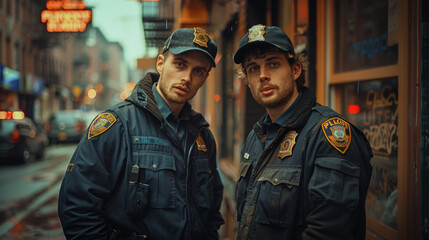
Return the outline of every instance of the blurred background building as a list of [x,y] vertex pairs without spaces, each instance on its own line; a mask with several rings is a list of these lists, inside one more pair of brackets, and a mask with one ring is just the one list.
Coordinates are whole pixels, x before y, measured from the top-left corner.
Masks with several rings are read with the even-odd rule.
[[[31,118],[38,122],[43,122],[57,110],[66,109],[102,109],[107,107],[115,100],[120,101],[119,91],[128,80],[128,70],[124,63],[123,49],[120,43],[109,41],[98,28],[89,23],[84,32],[47,32],[47,23],[43,23],[41,19],[41,12],[47,8],[49,2],[64,2],[62,1],[32,0],[23,0],[13,1],[1,0],[0,5],[0,110],[22,110]],[[92,89],[96,89],[97,98],[87,92]]]
[[[429,190],[425,185],[429,180],[429,124],[428,35],[429,13],[427,1],[413,0],[340,1],[304,0],[150,0],[140,0],[142,9],[141,19],[147,48],[159,50],[170,33],[180,27],[204,27],[218,44],[217,66],[210,74],[206,83],[192,102],[194,108],[203,113],[210,124],[218,145],[219,166],[225,182],[225,197],[222,211],[227,223],[221,229],[222,239],[235,239],[235,218],[234,183],[240,176],[239,164],[241,147],[248,133],[265,111],[253,99],[248,88],[236,74],[233,53],[238,47],[240,38],[255,24],[278,25],[291,37],[297,52],[304,52],[308,58],[306,83],[315,93],[319,103],[331,106],[363,130],[370,141],[375,156],[372,162],[374,168],[367,200],[367,239],[429,239]],[[83,33],[48,33],[40,18],[40,12],[46,8],[46,0],[0,0],[0,108],[21,109],[37,121],[44,121],[51,112],[66,108],[105,108],[117,97],[125,98],[140,74],[131,74],[123,61],[121,44],[109,42],[98,28],[89,24]],[[143,56],[136,61],[140,72],[154,71],[155,57]],[[98,96],[92,100],[88,94],[90,89],[94,89]]]

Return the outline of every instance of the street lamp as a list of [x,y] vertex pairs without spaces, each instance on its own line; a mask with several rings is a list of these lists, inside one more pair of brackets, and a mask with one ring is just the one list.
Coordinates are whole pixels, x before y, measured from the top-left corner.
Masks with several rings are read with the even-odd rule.
[[95,89],[89,89],[88,92],[88,96],[90,99],[94,99],[96,97],[97,93]]

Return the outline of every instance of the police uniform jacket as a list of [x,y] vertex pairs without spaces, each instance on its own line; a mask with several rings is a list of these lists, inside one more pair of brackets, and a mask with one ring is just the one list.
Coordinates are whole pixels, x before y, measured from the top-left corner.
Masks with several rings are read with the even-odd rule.
[[304,88],[294,110],[293,114],[279,130],[272,142],[264,150],[264,144],[266,136],[262,124],[264,117],[256,124],[246,139],[241,155],[240,174],[236,187],[236,202],[238,225],[237,239],[365,239],[365,200],[372,169],[370,162],[372,151],[363,133],[338,114],[331,109],[317,104],[314,96],[308,88]]
[[149,73],[136,86],[129,98],[101,114],[94,120],[85,137],[80,142],[71,160],[61,186],[59,201],[59,214],[65,235],[69,239],[107,239],[112,230],[120,236],[131,236],[138,235],[142,238],[153,239],[218,239],[217,231],[223,221],[219,211],[222,198],[223,188],[217,168],[216,157],[216,148],[214,139],[203,116],[191,110],[189,104],[184,104],[191,114],[186,124],[187,136],[186,148],[178,139],[172,129],[166,126],[166,122],[154,101],[152,86],[159,78],[159,74]]

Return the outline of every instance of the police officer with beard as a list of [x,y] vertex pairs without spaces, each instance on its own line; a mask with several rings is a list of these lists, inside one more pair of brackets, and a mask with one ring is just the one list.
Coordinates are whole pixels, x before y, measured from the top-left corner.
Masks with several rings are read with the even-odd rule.
[[301,54],[295,54],[294,48],[289,38],[280,28],[273,26],[256,25],[251,28],[240,41],[240,46],[234,57],[234,62],[241,65],[241,72],[255,100],[266,108],[267,113],[256,123],[246,139],[241,155],[240,176],[236,186],[236,202],[238,226],[237,239],[364,239],[366,230],[365,217],[365,200],[372,169],[370,162],[372,152],[369,144],[363,133],[346,119],[328,107],[318,104],[312,91],[304,86],[305,76]]
[[206,121],[201,114],[193,111],[188,101],[193,98],[199,89],[205,82],[211,69],[215,66],[217,47],[215,42],[211,40],[203,28],[180,29],[172,33],[165,43],[163,51],[157,58],[156,67],[158,73],[149,73],[137,83],[131,95],[124,101],[106,110],[94,119],[85,136],[79,144],[71,160],[62,183],[59,198],[59,215],[65,236],[69,239],[138,239],[218,239],[218,230],[223,221],[219,211],[222,199],[223,187],[217,167],[215,141]]

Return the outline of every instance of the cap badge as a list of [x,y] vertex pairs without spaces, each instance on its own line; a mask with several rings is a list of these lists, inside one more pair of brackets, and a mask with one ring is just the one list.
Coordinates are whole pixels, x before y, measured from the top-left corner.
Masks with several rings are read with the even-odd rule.
[[194,30],[194,34],[195,38],[194,38],[193,42],[199,45],[199,46],[206,47],[207,49],[208,45],[207,44],[209,40],[207,32],[203,29],[199,27],[195,27]]
[[260,41],[265,41],[265,39],[263,35],[265,34],[265,26],[260,24],[253,26],[249,29],[249,33],[248,35],[249,41],[247,42]]
[[351,138],[350,127],[349,123],[342,119],[338,117],[334,117],[334,118],[329,119],[323,123],[322,124],[322,129],[326,138],[331,145],[340,152],[340,153],[345,154],[345,153],[349,147],[351,142]]
[[280,149],[278,155],[281,159],[283,159],[288,156],[291,156],[293,152],[292,151],[293,148],[296,142],[295,140],[298,134],[297,132],[293,130],[287,133],[284,139],[285,139],[281,144]]

